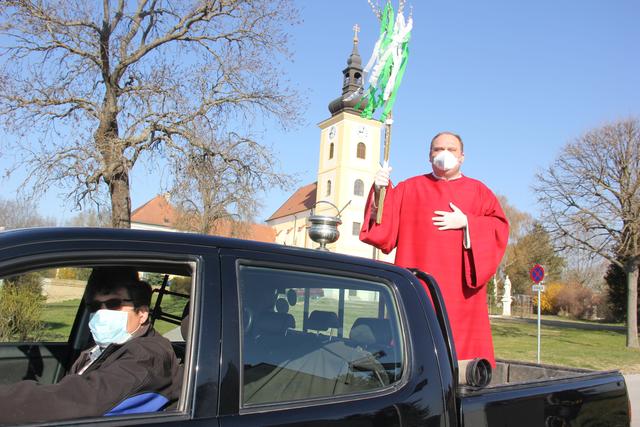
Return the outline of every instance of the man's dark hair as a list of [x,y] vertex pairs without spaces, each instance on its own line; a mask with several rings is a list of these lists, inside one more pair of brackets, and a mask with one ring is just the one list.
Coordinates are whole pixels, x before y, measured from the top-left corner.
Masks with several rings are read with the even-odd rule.
[[463,154],[464,150],[464,144],[462,139],[459,135],[449,131],[444,131],[437,133],[432,139],[430,145],[430,150],[432,149],[433,143],[439,136],[444,135],[449,135],[455,137],[459,142],[461,147],[461,151]]
[[136,309],[142,306],[150,306],[152,290],[150,285],[146,282],[139,279],[138,272],[134,269],[127,267],[95,267],[88,280],[85,295],[85,300],[88,304],[93,301],[96,295],[110,293],[119,289],[125,289],[132,301]]

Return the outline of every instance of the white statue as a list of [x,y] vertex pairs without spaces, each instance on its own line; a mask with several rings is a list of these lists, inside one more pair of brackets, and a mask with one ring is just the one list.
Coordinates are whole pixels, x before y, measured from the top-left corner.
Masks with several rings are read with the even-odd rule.
[[503,308],[503,316],[511,316],[511,304],[512,300],[511,293],[511,282],[507,274],[504,283],[504,293],[502,298]]

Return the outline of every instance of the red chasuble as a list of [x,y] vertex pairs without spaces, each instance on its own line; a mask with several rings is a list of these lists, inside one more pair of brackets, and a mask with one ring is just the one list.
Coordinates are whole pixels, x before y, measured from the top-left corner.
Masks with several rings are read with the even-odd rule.
[[[452,329],[458,360],[480,357],[489,360],[494,367],[495,361],[486,298],[486,284],[495,273],[504,253],[508,239],[509,228],[507,220],[495,195],[481,182],[464,176],[450,181],[437,179],[431,174],[414,177],[400,183],[394,188],[390,185],[387,189],[381,225],[376,225],[372,209],[373,187],[370,192],[360,237],[363,242],[376,246],[386,254],[396,248],[395,264],[405,267],[416,267],[434,276],[442,291]],[[463,229],[441,231],[433,224],[434,210],[452,211],[449,205],[452,201],[467,217],[471,248],[465,250],[463,242],[464,234]]]

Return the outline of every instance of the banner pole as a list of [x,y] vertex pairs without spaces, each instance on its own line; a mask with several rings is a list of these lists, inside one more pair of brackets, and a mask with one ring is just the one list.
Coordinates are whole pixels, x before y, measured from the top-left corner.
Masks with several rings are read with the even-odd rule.
[[[385,137],[384,144],[383,165],[388,166],[390,147],[392,123],[393,125],[392,113],[390,112],[385,122]],[[386,191],[387,187],[381,187],[378,197],[377,206],[378,206],[376,218],[376,224],[380,224],[382,221],[384,202],[386,195]]]

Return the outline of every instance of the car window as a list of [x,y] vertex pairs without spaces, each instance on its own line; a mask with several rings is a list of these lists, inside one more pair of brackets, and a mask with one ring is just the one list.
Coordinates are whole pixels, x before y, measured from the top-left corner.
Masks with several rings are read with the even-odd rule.
[[[77,313],[83,297],[88,278],[92,271],[92,267],[53,267],[0,278],[0,342],[67,342]],[[152,285],[152,308],[156,311],[152,317],[155,329],[174,342],[185,341],[180,332],[180,322],[184,314],[191,288],[191,277],[182,275],[139,271],[139,277]]]
[[151,285],[153,290],[151,306],[152,312],[152,320],[154,328],[160,333],[174,343],[184,342],[180,326],[182,318],[186,315],[192,282],[192,278],[189,276],[174,274],[140,271],[139,273],[140,277]]
[[67,342],[77,311],[82,299],[91,268],[75,267],[60,267],[38,270],[7,277],[0,278],[0,342]]
[[[58,385],[59,396],[67,396],[79,389],[90,399],[97,399],[97,405],[66,405],[69,400],[49,398],[50,406],[41,403],[40,412],[33,412],[39,421],[55,421],[97,416],[155,412],[170,413],[185,405],[178,400],[183,390],[183,380],[188,350],[189,323],[182,320],[189,314],[189,298],[194,280],[192,263],[162,262],[155,260],[137,263],[126,259],[120,264],[101,265],[54,266],[0,277],[0,386],[24,386],[22,380],[32,380],[39,384]],[[146,282],[151,286],[151,305],[148,312],[150,321],[142,323],[132,332],[128,326],[143,318],[145,310],[140,311],[124,309],[123,305],[130,305],[135,297],[144,298],[149,296]],[[138,289],[100,293],[117,280]],[[139,374],[145,381],[128,381],[119,376],[120,371],[130,371],[132,378]],[[28,396],[40,398],[45,389],[29,385]],[[29,411],[18,414],[18,419],[31,420]],[[86,302],[87,295],[92,294],[93,305]],[[125,329],[122,333],[122,312],[125,316]],[[105,338],[102,346],[96,337]],[[94,283],[93,294],[88,283]],[[88,378],[86,383],[75,378]],[[167,344],[160,334],[172,342]],[[127,345],[140,337],[141,341]]]
[[386,388],[400,380],[403,370],[403,343],[399,328],[397,305],[390,288],[385,283],[331,275],[252,266],[241,266],[239,271],[240,299],[242,310],[242,353],[243,379],[242,400],[244,406],[278,403],[370,392]]

